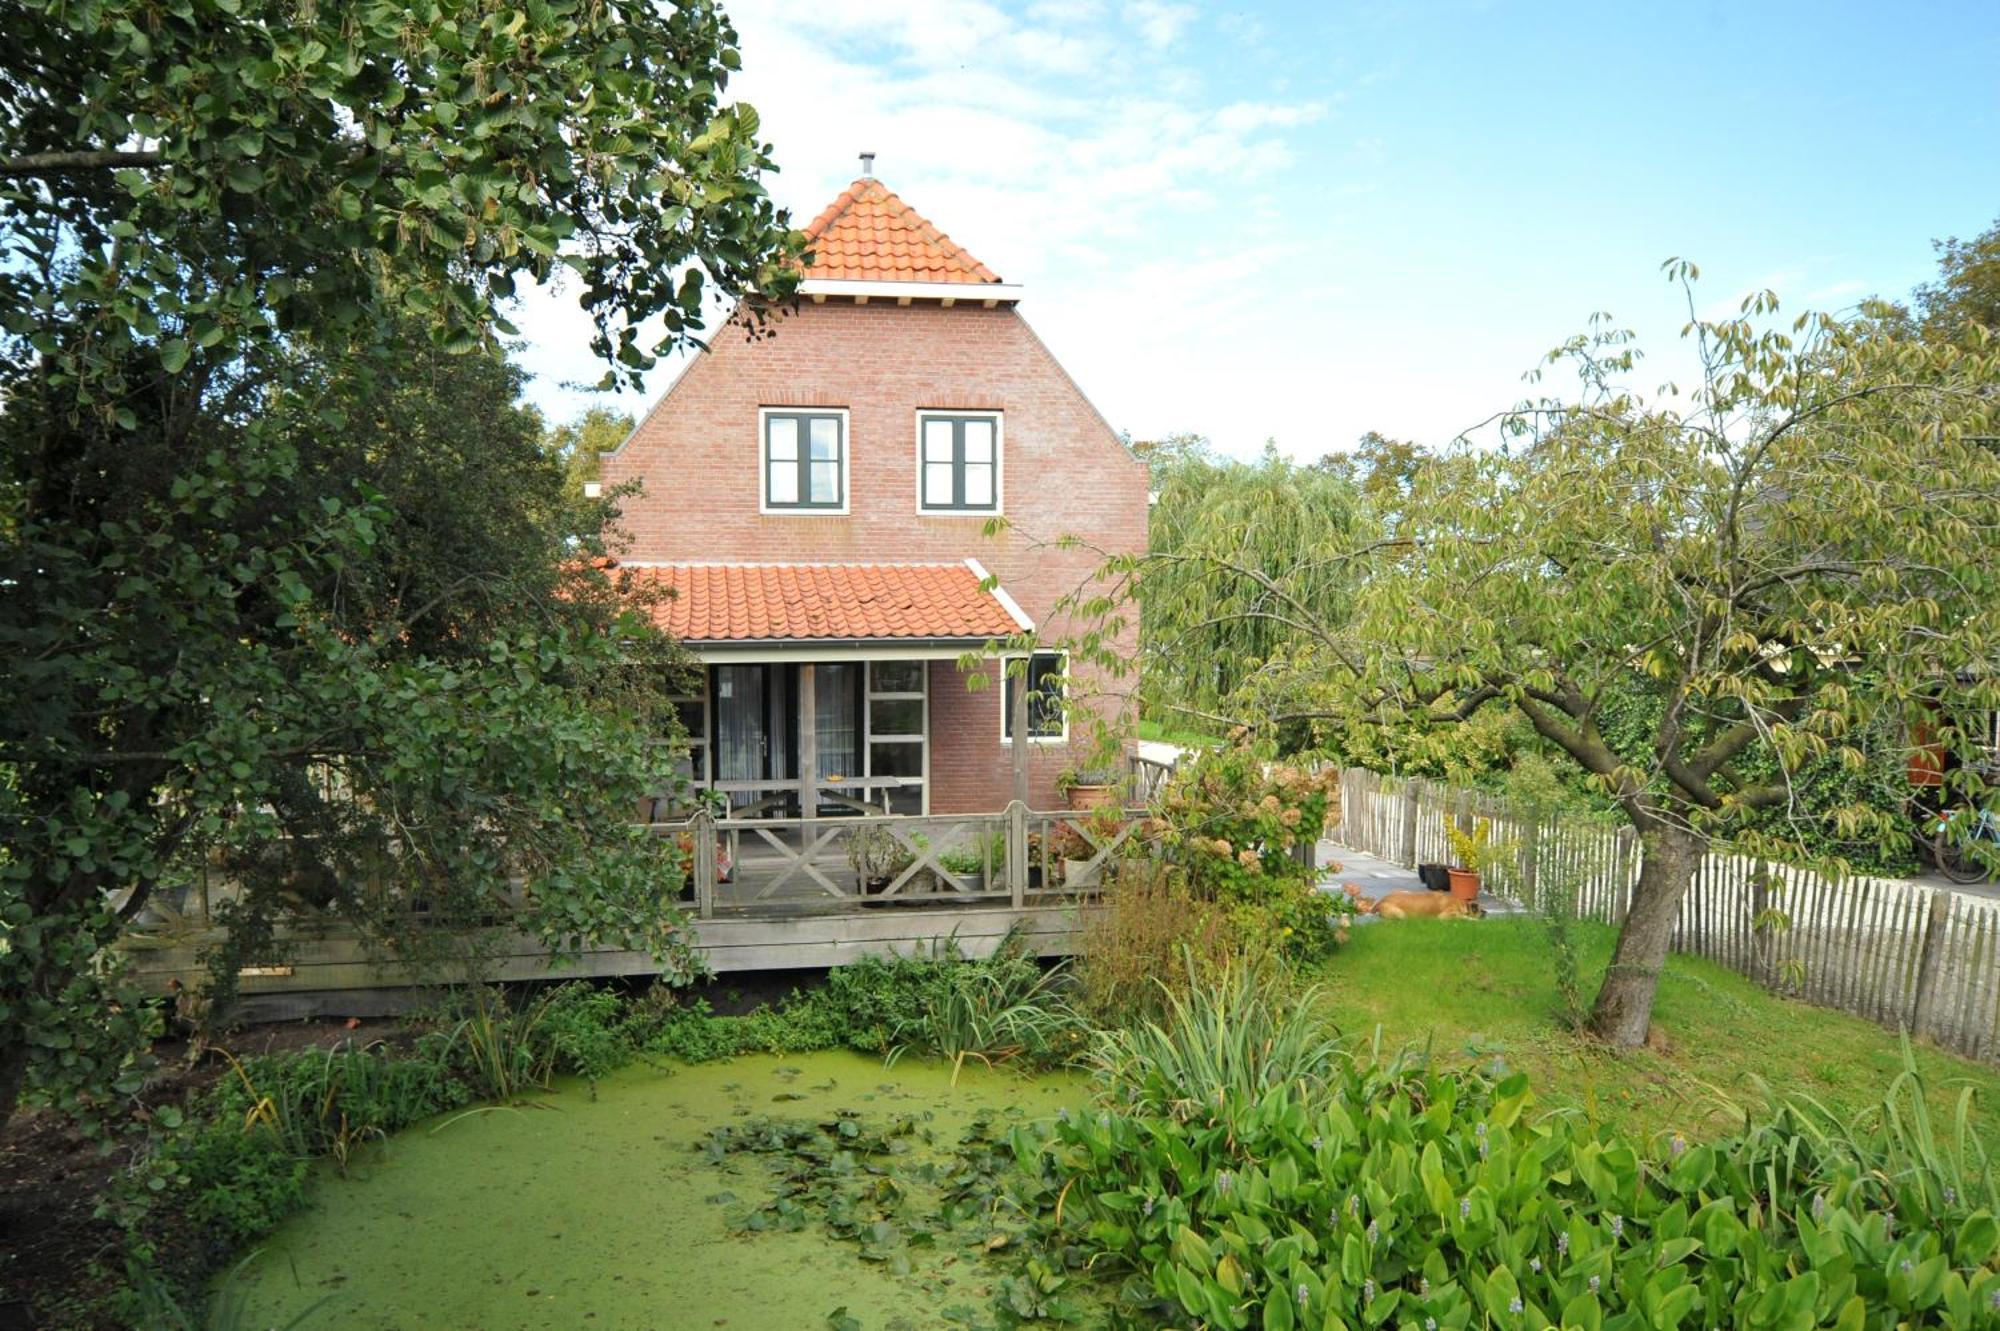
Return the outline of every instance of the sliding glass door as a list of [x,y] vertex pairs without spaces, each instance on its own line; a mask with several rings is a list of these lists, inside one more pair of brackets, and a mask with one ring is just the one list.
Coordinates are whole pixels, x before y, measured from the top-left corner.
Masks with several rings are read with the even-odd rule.
[[[920,815],[927,808],[928,756],[928,668],[923,661],[872,662],[814,662],[810,675],[814,775],[822,784],[838,777],[847,802],[817,801],[816,813],[856,812],[856,800],[879,811]],[[715,786],[727,794],[733,811],[796,812],[806,687],[800,663],[721,664],[710,668],[708,736]]]
[[797,721],[794,698],[797,667],[786,665],[721,665],[713,668],[712,685],[715,702],[716,777],[734,808],[744,808],[769,798],[796,779],[793,742]]

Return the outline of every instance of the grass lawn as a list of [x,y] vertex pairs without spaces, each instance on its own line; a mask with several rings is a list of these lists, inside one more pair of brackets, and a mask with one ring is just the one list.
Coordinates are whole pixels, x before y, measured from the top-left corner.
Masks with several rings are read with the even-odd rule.
[[[1394,921],[1362,926],[1320,972],[1329,1011],[1345,1033],[1366,1042],[1380,1028],[1385,1047],[1428,1043],[1438,1058],[1494,1060],[1528,1072],[1543,1103],[1578,1107],[1633,1130],[1713,1135],[1735,1126],[1726,1104],[1762,1107],[1758,1078],[1777,1096],[1804,1095],[1846,1115],[1872,1106],[1903,1065],[1898,1034],[1859,1019],[1776,997],[1724,968],[1694,958],[1672,957],[1661,982],[1654,1020],[1665,1046],[1620,1054],[1566,1033],[1557,1019],[1560,1000],[1544,926],[1535,921],[1494,919],[1478,922]],[[1984,1141],[2000,1139],[2000,1070],[1923,1047],[1916,1056],[1942,1130],[1952,1122],[1958,1093],[1968,1084],[1976,1089],[1975,1125]],[[1577,925],[1586,1004],[1609,957],[1614,933],[1604,926]]]
[[1220,737],[1193,730],[1185,729],[1155,720],[1141,720],[1137,725],[1138,739],[1179,745],[1185,747],[1196,747],[1222,743]]

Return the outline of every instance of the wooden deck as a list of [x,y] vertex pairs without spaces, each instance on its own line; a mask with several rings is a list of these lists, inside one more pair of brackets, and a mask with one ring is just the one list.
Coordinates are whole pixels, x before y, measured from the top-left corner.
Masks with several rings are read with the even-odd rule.
[[[1017,927],[1037,956],[1070,954],[1101,869],[1122,843],[1131,827],[1068,813],[1034,813],[1016,806],[1003,814],[943,817],[710,820],[655,825],[655,833],[692,846],[689,882],[664,884],[690,918],[700,950],[716,974],[825,968],[892,952],[906,954],[952,940],[968,956],[984,955]],[[287,932],[281,963],[246,970],[239,976],[240,1016],[250,1020],[382,1015],[414,1006],[427,985],[443,981],[527,981],[650,974],[655,966],[646,953],[603,947],[558,959],[529,934],[495,930],[459,972],[386,958],[343,924],[302,920]],[[123,945],[138,980],[153,992],[165,992],[171,979],[199,983],[203,950],[220,936],[199,910],[135,931]]]

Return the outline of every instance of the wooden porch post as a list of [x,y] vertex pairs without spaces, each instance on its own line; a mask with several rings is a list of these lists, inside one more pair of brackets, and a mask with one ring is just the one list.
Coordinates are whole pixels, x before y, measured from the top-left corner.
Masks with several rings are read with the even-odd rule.
[[1027,689],[1028,659],[1024,657],[1020,673],[1006,678],[1009,694],[1009,706],[1012,719],[1012,800],[1024,807],[1028,804],[1028,758],[1029,750]]
[[1007,811],[1006,854],[1006,881],[1010,894],[1010,903],[1016,910],[1024,908],[1029,872],[1027,833],[1027,809],[1023,802],[1017,800],[1009,804]]
[[809,819],[816,817],[817,805],[817,724],[816,668],[812,663],[800,664],[798,675],[799,711],[799,767],[798,780],[801,817]]
[[716,856],[717,838],[714,819],[706,810],[695,813],[691,821],[694,845],[692,869],[698,917],[704,919],[714,916],[716,887],[718,877]]

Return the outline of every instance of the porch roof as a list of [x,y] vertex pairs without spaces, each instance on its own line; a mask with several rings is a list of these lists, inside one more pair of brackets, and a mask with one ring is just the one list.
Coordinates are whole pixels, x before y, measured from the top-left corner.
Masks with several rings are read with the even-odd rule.
[[1033,629],[1030,621],[1003,588],[983,586],[989,575],[974,559],[954,564],[836,564],[691,563],[653,566],[650,571],[670,593],[654,607],[654,615],[663,631],[694,648],[762,645],[975,645]]

